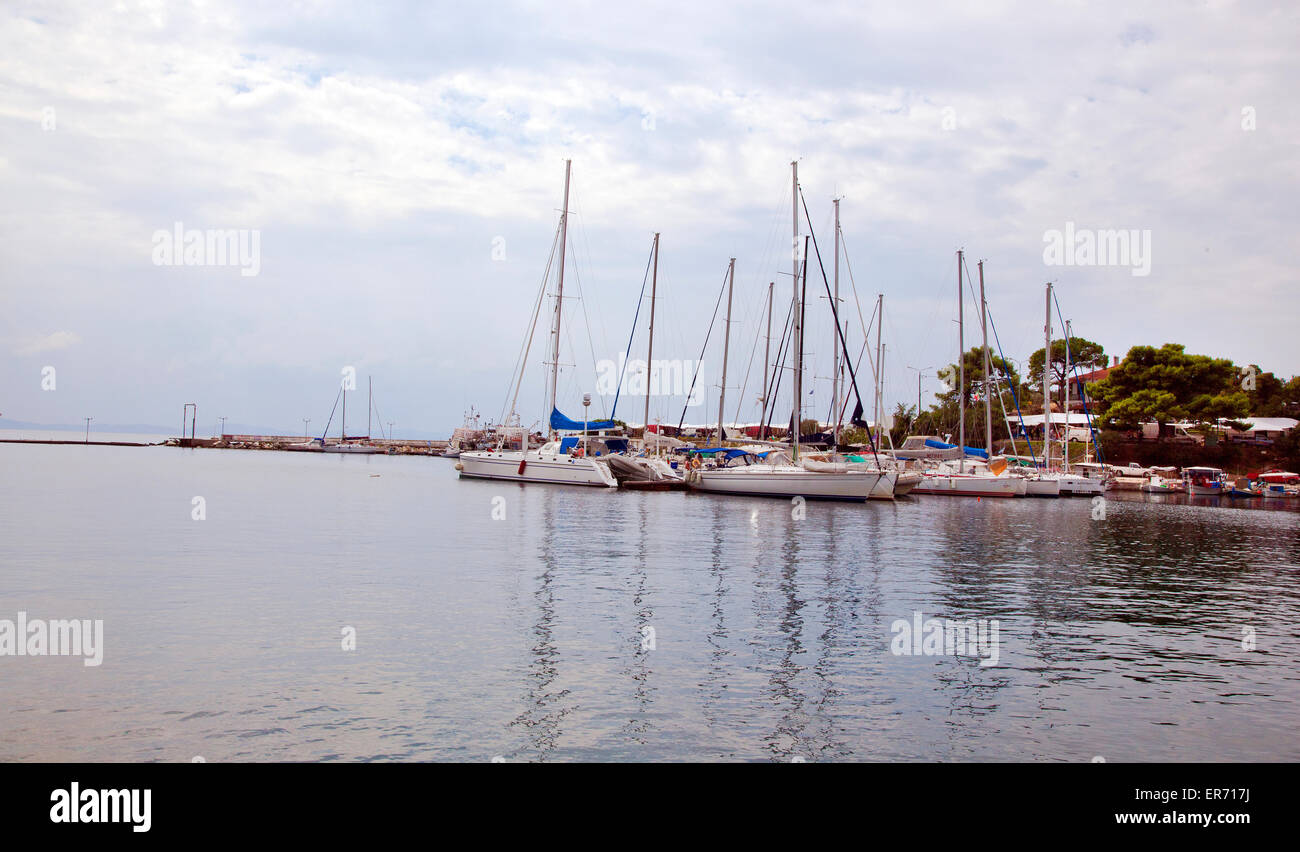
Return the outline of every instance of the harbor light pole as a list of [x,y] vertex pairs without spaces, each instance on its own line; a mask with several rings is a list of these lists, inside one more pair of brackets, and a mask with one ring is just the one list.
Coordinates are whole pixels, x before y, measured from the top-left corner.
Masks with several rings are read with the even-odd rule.
[[219,437],[224,437],[224,424],[228,418],[224,416],[219,417],[220,423],[220,428]]
[[88,443],[90,423],[93,419],[92,417],[87,417],[83,419],[85,419],[86,423],[86,435],[85,442]]
[[309,437],[308,426],[310,422],[310,418],[303,418],[304,426],[304,438]]

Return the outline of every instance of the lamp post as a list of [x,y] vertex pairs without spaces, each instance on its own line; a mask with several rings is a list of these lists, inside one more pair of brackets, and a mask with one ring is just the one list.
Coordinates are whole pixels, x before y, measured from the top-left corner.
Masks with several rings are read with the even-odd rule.
[[394,421],[388,421],[388,436],[389,440],[393,440],[393,431]]
[[920,368],[916,368],[909,365],[907,369],[912,370],[917,372],[917,401],[916,412],[913,423],[915,423],[921,414],[922,375],[927,371],[935,367],[932,365]]
[[310,422],[310,418],[302,418],[304,425],[304,436],[305,438],[309,437],[308,426]]
[[86,425],[86,433],[85,442],[88,443],[90,423],[93,419],[92,417],[85,417]]
[[224,424],[228,418],[224,416],[219,417],[220,423],[220,428],[219,437],[224,437],[225,434],[224,429]]

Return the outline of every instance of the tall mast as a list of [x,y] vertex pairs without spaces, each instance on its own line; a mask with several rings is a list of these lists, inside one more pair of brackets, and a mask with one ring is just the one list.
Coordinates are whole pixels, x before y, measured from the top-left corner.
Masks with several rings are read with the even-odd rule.
[[981,315],[981,324],[983,343],[984,402],[985,412],[985,449],[991,457],[992,453],[992,414],[990,389],[993,385],[991,377],[990,351],[987,338],[988,324],[987,303],[985,297],[983,270],[983,259],[978,264],[980,291]]
[[[556,410],[558,379],[558,370],[560,355],[560,336],[567,235],[567,222],[569,199],[571,160],[566,160],[563,208],[561,218],[560,260],[553,332],[552,368],[550,403],[551,411]],[[546,412],[549,425],[551,412]]]
[[883,338],[882,334],[883,322],[883,294],[878,294],[877,317],[878,321],[877,330],[877,337],[875,396],[872,419],[873,423],[872,427],[875,432],[875,445],[879,446],[880,439],[881,395],[883,368]]
[[735,257],[729,261],[728,286],[728,303],[724,333],[724,353],[719,401],[718,428],[718,445],[721,446],[725,436],[723,422],[723,417],[727,371],[727,364],[729,356],[729,334],[731,321],[732,297],[734,282],[734,275]]
[[958,256],[959,336],[959,352],[958,356],[959,376],[958,401],[959,415],[959,446],[961,453],[959,467],[960,471],[964,474],[965,440],[964,397],[964,306],[962,268],[964,260],[964,251],[959,249]]
[[[802,305],[801,288],[798,281],[795,291],[797,324],[795,330],[795,338],[797,342],[797,355],[795,363],[795,379],[794,383],[796,394],[794,413],[794,433],[792,447],[792,458],[797,462],[800,443],[801,424],[800,419],[802,404],[803,337],[802,330]],[[807,244],[810,237],[805,237],[802,285],[803,295],[806,295],[807,263]]]
[[646,394],[643,436],[643,446],[645,442],[645,438],[649,433],[649,414],[651,391],[651,380],[653,373],[653,345],[655,306],[657,283],[657,271],[660,233],[656,232],[654,236],[653,249],[652,295],[650,308],[649,341],[647,357]]
[[885,356],[885,347],[881,343],[877,360],[879,376],[876,392],[877,399],[876,410],[876,445],[880,447],[884,435],[883,428],[883,359]]
[[342,441],[346,441],[346,387],[343,391],[342,410],[341,431],[340,436]]
[[372,424],[371,412],[373,411],[373,381],[372,377],[368,376],[368,415],[367,440],[370,437]]
[[1063,434],[1062,455],[1063,470],[1068,473],[1069,469],[1069,444],[1070,424],[1069,420],[1070,352],[1071,322],[1066,321],[1064,330],[1065,342],[1065,358],[1064,381],[1064,402],[1065,426]]
[[799,237],[797,161],[792,161],[792,221],[793,225],[792,248],[792,313],[794,324],[794,340],[796,356],[792,386],[792,451],[794,459],[798,458],[799,437],[802,402],[802,349],[800,289],[799,270],[800,264]]
[[761,408],[759,438],[765,437],[766,413],[771,393],[769,381],[770,348],[772,311],[774,291],[774,282],[770,282],[767,312],[767,329],[765,347],[764,372],[764,391],[763,404]]
[[839,442],[839,415],[840,349],[838,338],[839,328],[838,312],[839,296],[840,223],[840,199],[833,200],[834,210],[834,288],[832,304],[832,317],[835,330],[832,339],[834,357],[832,382],[833,443],[837,449]]
[[1051,344],[1052,340],[1051,313],[1052,283],[1048,282],[1046,286],[1045,339],[1045,345],[1042,383],[1043,384],[1044,443],[1045,469],[1050,468],[1051,454],[1050,427],[1050,415],[1049,372],[1051,363]]

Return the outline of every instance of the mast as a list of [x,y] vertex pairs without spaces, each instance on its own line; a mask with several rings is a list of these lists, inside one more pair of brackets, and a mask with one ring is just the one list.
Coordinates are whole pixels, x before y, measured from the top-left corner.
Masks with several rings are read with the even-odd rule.
[[657,282],[657,271],[660,233],[656,232],[654,236],[653,249],[653,255],[652,294],[650,310],[649,335],[649,343],[647,357],[646,394],[643,436],[643,447],[645,443],[645,438],[649,433],[649,414],[651,391],[651,380],[653,368],[653,344],[655,305]]
[[832,384],[833,444],[838,448],[840,419],[839,415],[840,347],[837,340],[839,323],[838,316],[839,292],[840,228],[840,199],[836,198],[833,202],[834,208],[834,287],[832,305],[832,317],[835,330],[832,339],[834,354]]
[[[553,327],[553,343],[550,406],[553,412],[556,408],[558,381],[558,370],[560,354],[560,337],[567,234],[567,222],[569,199],[571,160],[565,160],[565,181],[563,206],[561,220],[560,261],[556,299],[555,316]],[[551,412],[547,412],[548,425]]]
[[723,416],[727,371],[727,364],[729,356],[729,334],[731,321],[732,295],[734,284],[734,273],[735,257],[729,261],[728,286],[728,303],[724,333],[724,353],[719,401],[718,430],[718,445],[721,446],[725,437],[723,422]]
[[958,258],[959,334],[959,355],[958,359],[959,373],[958,403],[959,413],[959,448],[961,452],[959,467],[960,472],[964,473],[965,435],[964,404],[964,309],[962,267],[964,261],[963,250],[958,249]]
[[985,297],[983,270],[983,259],[978,264],[980,291],[981,315],[981,324],[983,343],[984,401],[985,413],[985,449],[991,459],[992,453],[992,413],[990,391],[992,385],[991,376],[990,352],[987,338],[988,324],[987,303]]
[[881,343],[877,361],[879,373],[880,377],[877,384],[876,427],[876,445],[880,446],[884,436],[883,429],[883,360],[886,348]]
[[346,441],[346,387],[343,391],[342,410],[341,431],[340,435],[342,443]]
[[1070,430],[1069,419],[1069,402],[1070,396],[1069,392],[1070,378],[1070,348],[1071,326],[1070,321],[1066,321],[1064,330],[1065,340],[1065,356],[1064,387],[1063,391],[1064,399],[1065,428],[1063,433],[1062,456],[1063,470],[1068,473],[1069,469],[1069,434]]
[[883,370],[883,339],[882,334],[883,312],[883,294],[878,294],[877,318],[878,322],[877,331],[876,376],[875,399],[873,407],[872,427],[875,432],[875,442],[878,447],[880,440],[881,394]]
[[1049,376],[1052,335],[1051,324],[1051,309],[1052,285],[1049,281],[1046,286],[1046,304],[1045,343],[1043,371],[1043,397],[1045,470],[1050,468],[1051,454],[1050,427],[1049,429],[1050,415]]
[[[794,433],[792,447],[792,459],[797,462],[800,440],[801,424],[800,420],[802,397],[803,343],[800,287],[796,285],[796,317],[795,338],[798,345],[795,366],[795,379],[794,383],[796,395],[794,410]],[[806,295],[807,263],[807,244],[810,237],[805,237],[802,285],[804,295]]]
[[802,395],[802,348],[800,288],[799,274],[800,258],[798,239],[799,233],[797,161],[792,162],[792,219],[793,225],[792,248],[792,313],[794,325],[794,342],[796,349],[796,359],[792,387],[792,449],[793,459],[797,461],[798,456]]
[[372,422],[371,413],[373,410],[373,380],[371,376],[368,376],[368,414],[367,441],[370,438]]
[[770,282],[767,312],[767,329],[765,347],[764,372],[764,394],[760,417],[760,438],[765,437],[766,412],[771,392],[769,381],[770,347],[772,310],[774,291],[774,282]]

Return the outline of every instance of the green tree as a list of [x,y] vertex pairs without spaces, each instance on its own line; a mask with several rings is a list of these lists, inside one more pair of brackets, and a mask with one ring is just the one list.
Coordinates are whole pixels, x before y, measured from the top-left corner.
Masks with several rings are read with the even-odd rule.
[[[1107,356],[1101,344],[1073,335],[1069,339],[1069,355],[1072,373],[1076,366],[1081,374],[1106,366]],[[1053,339],[1049,378],[1049,387],[1058,392],[1064,382],[1066,355],[1066,339]],[[1041,390],[1043,378],[1045,348],[1039,348],[1030,357],[1028,368],[1028,380],[1031,386],[1038,391],[1037,395],[1041,405]]]
[[1186,353],[1184,345],[1168,343],[1160,347],[1136,346],[1130,349],[1123,362],[1092,388],[1102,421],[1131,428],[1143,420],[1154,420],[1162,426],[1170,421],[1189,416],[1205,419],[1237,416],[1246,413],[1240,408],[1250,406],[1238,383],[1238,371],[1230,360]]
[[[990,354],[992,381],[986,381],[983,366],[983,350],[980,345],[966,352],[963,358],[964,374],[964,404],[968,409],[987,392],[996,396],[997,389],[1004,389],[1008,386],[1019,386],[1022,380],[1014,365],[995,354]],[[956,404],[959,380],[963,377],[956,364],[949,364],[939,375],[949,389],[936,396],[944,402]]]

